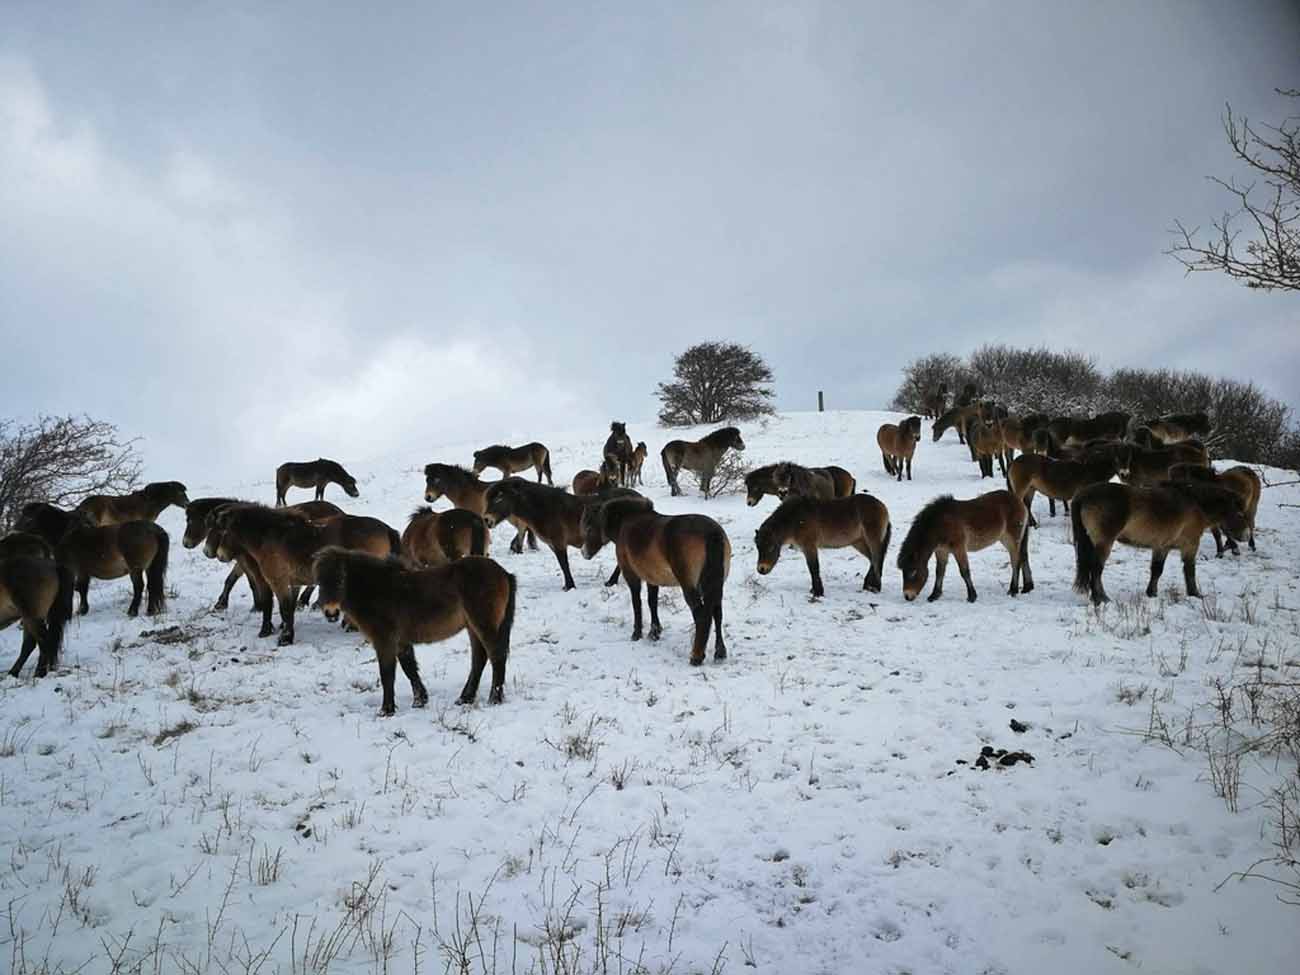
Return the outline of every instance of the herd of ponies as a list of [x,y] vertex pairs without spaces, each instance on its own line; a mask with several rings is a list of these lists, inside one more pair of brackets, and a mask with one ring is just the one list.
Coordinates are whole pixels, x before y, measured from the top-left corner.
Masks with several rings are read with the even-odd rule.
[[[490,704],[502,702],[516,599],[516,577],[486,555],[490,531],[506,521],[515,527],[512,552],[543,543],[555,554],[566,591],[575,587],[567,555],[571,547],[588,560],[612,543],[617,563],[607,585],[623,580],[631,595],[634,640],[660,638],[659,588],[679,588],[694,618],[690,664],[701,665],[712,633],[715,660],[724,660],[723,591],[730,572],[731,542],[720,523],[703,514],[663,515],[640,491],[647,445],[632,442],[623,423],[614,421],[597,467],[576,473],[569,489],[554,486],[546,445],[490,446],[474,453],[472,468],[434,462],[425,466],[425,502],[448,498],[452,509],[416,508],[402,534],[377,518],[348,513],[323,498],[327,485],[337,484],[349,498],[359,497],[356,479],[333,460],[285,463],[276,470],[276,506],[223,497],[191,499],[180,481],[155,482],[127,495],[87,497],[69,511],[41,501],[24,506],[11,533],[0,539],[0,629],[20,620],[23,638],[13,677],[37,648],[36,678],[55,668],[76,597],[87,614],[89,580],[132,578],[129,616],[163,611],[170,539],[155,519],[171,504],[187,513],[183,544],[231,566],[213,609],[225,610],[234,584],[246,577],[261,618],[260,638],[275,635],[273,604],[279,611],[278,646],[294,643],[295,609],[309,605],[314,590],[325,617],[357,630],[374,646],[382,685],[382,715],[393,715],[395,670],[402,667],[417,707],[428,702],[413,647],[469,633],[471,668],[458,702],[473,704],[484,669],[491,662]],[[1116,541],[1152,551],[1148,596],[1154,596],[1168,552],[1180,552],[1188,596],[1198,596],[1195,557],[1205,531],[1212,532],[1218,555],[1244,541],[1252,550],[1261,479],[1247,466],[1215,471],[1204,441],[1211,429],[1206,414],[1178,414],[1141,422],[1120,411],[1089,417],[1015,416],[968,385],[951,405],[943,385],[924,400],[936,442],[951,428],[988,478],[996,460],[1007,486],[966,500],[937,496],[917,513],[897,553],[903,596],[910,602],[924,591],[934,561],[931,601],[941,598],[949,556],[955,560],[971,603],[977,599],[967,555],[1000,542],[1011,559],[1010,596],[1034,589],[1028,544],[1034,494],[1062,502],[1071,520],[1076,559],[1075,589],[1098,603],[1108,599],[1101,576]],[[824,596],[818,550],[852,547],[869,560],[862,589],[879,593],[892,531],[888,507],[839,466],[812,468],[784,461],[750,471],[744,478],[749,506],[772,494],[780,503],[756,531],[757,573],[770,573],[787,546],[803,551],[814,597]],[[740,430],[726,426],[697,441],[672,440],[660,452],[671,494],[680,496],[679,473],[711,474],[727,452],[746,449]],[[923,418],[913,415],[876,433],[885,472],[911,481]],[[287,504],[291,488],[314,488],[315,500]],[[645,634],[641,594],[644,583],[651,621]],[[479,479],[488,468],[501,472],[498,480]]]

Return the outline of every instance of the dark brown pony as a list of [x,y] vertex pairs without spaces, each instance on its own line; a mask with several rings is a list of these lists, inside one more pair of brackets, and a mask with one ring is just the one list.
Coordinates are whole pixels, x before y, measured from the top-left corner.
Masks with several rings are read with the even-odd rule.
[[1209,466],[1208,450],[1196,440],[1150,450],[1126,443],[1118,446],[1115,451],[1117,471],[1123,482],[1139,486],[1153,486],[1169,479],[1169,471],[1174,465],[1183,463]]
[[888,474],[896,476],[897,480],[902,481],[905,466],[908,481],[912,479],[912,460],[921,435],[922,418],[918,416],[910,416],[898,424],[884,424],[879,427],[876,438],[881,452],[884,468]]
[[858,494],[851,497],[831,500],[808,498],[787,498],[762,524],[756,532],[757,571],[764,576],[773,569],[784,546],[793,545],[803,552],[811,578],[812,596],[817,599],[825,594],[820,573],[818,550],[822,548],[842,548],[851,546],[870,560],[862,589],[880,593],[883,568],[892,530],[888,510],[882,502],[867,494]]
[[472,472],[476,476],[488,468],[499,469],[505,478],[530,468],[535,470],[538,484],[545,477],[548,484],[553,484],[548,447],[538,442],[532,442],[519,447],[512,447],[505,445],[493,445],[474,452],[474,458]]
[[938,389],[925,396],[923,400],[923,412],[926,419],[937,419],[946,409],[948,390],[947,383],[942,383]]
[[971,403],[951,408],[936,419],[932,427],[932,438],[935,442],[939,441],[944,433],[950,428],[956,429],[960,443],[966,444],[968,426],[977,419],[979,414],[978,404]]
[[129,575],[133,586],[133,596],[126,615],[133,617],[138,614],[147,581],[147,615],[155,615],[165,608],[165,586],[170,544],[168,533],[153,521],[132,521],[127,523],[99,526],[72,524],[55,546],[56,560],[73,572],[79,600],[78,612],[83,615],[88,612],[88,591],[90,579],[113,580]]
[[[445,495],[455,507],[471,511],[481,516],[486,513],[486,491],[494,482],[483,481],[470,471],[457,465],[432,463],[425,466],[426,488],[424,494],[426,502],[433,503]],[[517,554],[522,552],[525,539],[531,549],[537,549],[536,538],[516,519],[509,519],[518,532],[510,544],[510,551]]]
[[[1249,466],[1239,465],[1217,473],[1213,468],[1195,464],[1174,464],[1169,470],[1170,481],[1196,481],[1218,485],[1235,493],[1240,500],[1247,520],[1247,538],[1250,549],[1255,550],[1255,526],[1257,511],[1262,491],[1262,483],[1258,474]],[[1222,557],[1224,549],[1223,535],[1215,526],[1211,531],[1216,544],[1216,557]],[[1226,546],[1236,555],[1239,551],[1236,541],[1229,535]]]
[[287,490],[291,487],[315,488],[315,500],[323,500],[326,486],[331,483],[337,483],[349,497],[356,498],[359,494],[355,479],[336,461],[321,458],[310,462],[286,462],[276,469],[276,506],[285,506]]
[[726,427],[715,431],[698,441],[672,440],[661,451],[661,458],[672,496],[679,496],[683,494],[676,475],[683,469],[699,475],[713,471],[728,448],[743,452],[745,445],[739,430],[734,427]]
[[1032,528],[1039,526],[1032,512],[1032,504],[1036,491],[1048,497],[1051,517],[1055,517],[1055,501],[1063,501],[1067,515],[1070,501],[1079,490],[1092,484],[1108,482],[1116,473],[1116,465],[1113,458],[1105,454],[1096,455],[1085,460],[1054,459],[1042,454],[1023,454],[1012,461],[1007,474],[1009,489],[1025,505]]
[[183,509],[189,504],[185,484],[176,481],[150,483],[140,490],[122,496],[100,495],[88,496],[77,505],[76,510],[85,514],[98,526],[120,524],[130,521],[155,521],[161,512],[170,505],[175,505]]
[[[846,470],[835,465],[819,468],[803,468],[790,462],[780,462],[755,469],[745,476],[747,506],[754,506],[766,495],[770,494],[782,498],[793,489],[796,493],[834,498],[851,496],[856,491],[856,479]],[[828,482],[830,486],[830,493],[826,493]]]
[[1076,494],[1071,514],[1076,558],[1075,591],[1090,595],[1095,605],[1108,600],[1101,576],[1115,541],[1151,550],[1152,558],[1147,595],[1154,598],[1158,593],[1158,582],[1169,551],[1180,551],[1188,597],[1200,596],[1194,568],[1201,539],[1207,528],[1219,528],[1236,540],[1244,538],[1249,528],[1237,494],[1218,485],[1188,482],[1148,488],[1112,483],[1091,485]]
[[617,486],[627,486],[633,450],[633,445],[626,431],[626,423],[615,421],[610,424],[610,434],[605,443],[602,454],[605,465],[609,465],[615,475]]
[[497,482],[489,487],[484,518],[490,528],[505,520],[516,520],[530,530],[553,551],[562,572],[565,592],[575,587],[568,560],[567,548],[582,546],[580,523],[582,511],[591,504],[600,502],[614,496],[640,496],[630,489],[614,488],[599,495],[575,496],[562,489],[513,479]]
[[637,443],[629,462],[629,476],[628,485],[643,485],[643,466],[648,454],[648,448],[646,442],[642,441]]
[[439,513],[428,507],[419,507],[411,514],[408,524],[401,537],[402,552],[414,566],[437,566],[471,555],[486,555],[488,539],[487,527],[482,517],[470,511],[455,508]]
[[315,558],[314,573],[326,618],[336,619],[340,612],[355,623],[375,649],[383,692],[381,716],[395,713],[394,682],[399,663],[412,687],[414,707],[423,707],[429,698],[419,674],[414,645],[445,641],[463,630],[469,630],[471,657],[470,672],[457,703],[474,704],[483,670],[490,659],[493,668],[488,703],[502,703],[516,599],[516,578],[487,557],[469,556],[438,567],[411,569],[397,562],[330,546]]
[[1122,440],[1126,437],[1131,418],[1130,414],[1120,411],[1111,411],[1090,418],[1058,417],[1049,422],[1048,429],[1055,442],[1062,447],[1081,444],[1091,440]]
[[912,601],[921,593],[928,579],[928,563],[932,554],[936,560],[934,588],[927,599],[932,602],[941,597],[949,553],[955,558],[967,590],[967,601],[974,602],[978,596],[969,575],[968,552],[981,550],[999,541],[1009,553],[1012,571],[1009,594],[1015,597],[1021,590],[1020,581],[1023,573],[1023,591],[1028,594],[1034,587],[1028,552],[1028,519],[1025,507],[1011,491],[1000,490],[983,494],[971,500],[956,500],[946,494],[935,499],[918,512],[900,548],[897,563],[903,578],[903,593],[906,600]]
[[[231,505],[217,510],[205,549],[227,563],[242,555],[248,557],[279,605],[281,629],[278,641],[280,646],[293,644],[295,636],[295,611],[301,586],[308,587],[304,595],[309,594],[314,582],[312,562],[323,548],[334,546],[365,552],[381,558],[401,555],[401,540],[397,532],[378,519],[346,515],[337,516],[317,525],[299,513],[256,505]],[[271,602],[268,598],[263,605],[261,638],[273,633],[271,621]]]
[[1146,420],[1144,424],[1159,441],[1166,445],[1183,442],[1195,438],[1207,438],[1211,431],[1211,423],[1207,413],[1203,412],[1194,413],[1168,414],[1158,418]]
[[88,515],[82,512],[65,510],[45,502],[33,502],[27,504],[21,509],[19,517],[14,526],[15,532],[32,533],[41,537],[52,546],[56,546],[70,528],[75,525],[90,526],[94,524]]
[[583,556],[591,560],[608,541],[615,544],[617,562],[631,594],[634,618],[633,641],[642,638],[641,583],[646,583],[651,622],[648,638],[656,641],[663,631],[658,617],[658,595],[660,586],[679,587],[693,615],[695,628],[690,660],[691,665],[703,664],[711,623],[715,633],[714,660],[724,660],[727,654],[722,632],[722,596],[730,565],[731,545],[725,531],[716,521],[699,514],[668,516],[657,514],[647,498],[622,498],[590,506],[584,511],[581,522]]
[[44,537],[32,532],[13,532],[0,539],[0,559],[19,557],[24,557],[50,560],[54,559],[54,547]]
[[[0,559],[0,629],[6,628],[16,621],[20,622],[23,632],[20,653],[8,673],[16,679],[33,650],[40,647],[35,677],[42,677],[56,667],[67,623],[72,614],[74,582],[72,571],[50,558],[21,554],[13,554]],[[10,544],[12,550],[32,544],[21,540]]]

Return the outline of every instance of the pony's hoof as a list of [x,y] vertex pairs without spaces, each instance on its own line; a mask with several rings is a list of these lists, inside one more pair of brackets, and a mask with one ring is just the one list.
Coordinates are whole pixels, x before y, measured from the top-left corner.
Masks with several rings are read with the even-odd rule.
[[388,718],[394,716],[395,712],[395,708],[381,708],[378,713],[378,717],[383,718]]
[[294,638],[292,634],[288,633],[281,633],[277,640],[277,646],[288,646],[293,644]]
[[727,652],[725,647],[719,647],[715,649],[714,658],[715,661],[721,661],[727,659]]
[[941,594],[932,594],[927,597],[927,602],[932,603],[936,601],[941,598]]
[[214,612],[225,612],[228,608],[228,603],[223,601],[219,601],[213,605],[212,610]]
[[1034,587],[1033,583],[1030,583],[1023,586],[1021,590],[1021,594],[1028,594],[1033,591]]
[[969,593],[967,596],[967,603],[975,603],[977,600],[977,595],[974,593]]
[[491,689],[488,698],[488,703],[491,705],[498,705],[504,703],[504,696],[503,687],[495,687]]
[[641,640],[643,635],[642,631],[639,629],[634,629],[630,639],[634,642],[637,642]]
[[701,654],[697,656],[695,655],[691,655],[689,662],[691,666],[697,667],[702,665],[704,661],[704,656]]
[[129,608],[127,611],[127,616],[130,618],[136,618],[139,614],[138,609]]
[[660,627],[652,626],[649,633],[649,639],[652,641],[658,641],[662,635],[662,628]]
[[428,700],[427,694],[414,697],[412,704],[412,708],[422,708],[426,707]]

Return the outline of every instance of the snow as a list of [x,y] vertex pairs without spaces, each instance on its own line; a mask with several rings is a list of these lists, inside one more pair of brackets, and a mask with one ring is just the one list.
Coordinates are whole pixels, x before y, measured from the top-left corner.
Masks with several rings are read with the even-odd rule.
[[[802,557],[788,551],[769,577],[756,576],[753,532],[776,500],[670,498],[656,452],[673,433],[633,424],[632,438],[651,442],[645,489],[662,512],[704,511],[726,527],[735,549],[725,604],[729,660],[689,668],[690,617],[676,591],[663,590],[664,639],[633,644],[627,588],[604,589],[613,550],[587,561],[570,551],[577,590],[566,594],[550,551],[508,554],[509,527],[497,531],[492,551],[520,581],[505,705],[455,706],[468,663],[466,636],[418,650],[431,704],[416,711],[399,673],[396,717],[380,720],[377,670],[370,649],[314,612],[300,615],[293,648],[260,639],[243,582],[224,616],[208,613],[226,569],[179,545],[184,515],[172,508],[159,520],[172,533],[171,602],[162,618],[127,620],[128,582],[93,583],[90,615],[72,625],[57,677],[0,679],[0,963],[16,971],[372,972],[510,971],[1008,972],[1291,972],[1300,942],[1295,914],[1266,882],[1224,880],[1272,851],[1266,811],[1256,800],[1281,771],[1267,756],[1243,765],[1239,812],[1215,795],[1204,753],[1179,737],[1206,717],[1214,679],[1261,655],[1295,679],[1297,622],[1296,514],[1276,504],[1300,499],[1297,488],[1265,489],[1256,551],[1216,561],[1207,536],[1197,571],[1207,602],[1185,599],[1174,563],[1155,601],[1144,599],[1148,555],[1118,546],[1105,575],[1114,603],[1097,614],[1074,591],[1066,522],[1035,502],[1042,527],[1030,536],[1036,591],[1011,599],[1006,554],[999,546],[971,556],[979,602],[967,605],[954,568],[941,602],[905,604],[893,559],[912,516],[932,496],[993,490],[952,436],[933,444],[927,422],[911,482],[887,479],[875,448],[875,428],[895,414],[831,411],[744,425],[747,463],[841,464],[889,506],[894,530],[883,594],[860,590],[867,560],[850,549],[821,553],[827,597],[813,604]],[[477,445],[460,442],[373,461],[359,476],[361,498],[326,497],[400,528],[422,497],[424,462],[466,462]],[[598,460],[605,427],[548,438],[557,485]],[[1032,752],[1034,764],[980,772],[969,765],[984,744]],[[272,484],[201,483],[189,476],[190,497],[231,493],[271,500]],[[1176,747],[1151,740],[1163,720]]]

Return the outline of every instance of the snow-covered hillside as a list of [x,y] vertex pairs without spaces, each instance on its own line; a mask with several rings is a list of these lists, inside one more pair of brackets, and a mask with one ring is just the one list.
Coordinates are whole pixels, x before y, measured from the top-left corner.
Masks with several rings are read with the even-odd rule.
[[[725,602],[730,659],[689,668],[690,616],[676,591],[663,591],[664,639],[633,644],[627,589],[601,587],[614,562],[610,548],[589,563],[570,553],[578,590],[565,593],[551,552],[507,553],[508,527],[497,532],[492,552],[520,581],[505,705],[455,706],[468,663],[467,638],[418,649],[431,704],[417,711],[399,674],[396,718],[384,720],[371,650],[315,613],[300,615],[293,648],[260,639],[242,582],[225,616],[208,613],[226,569],[179,545],[183,516],[173,508],[160,521],[172,533],[171,602],[163,618],[127,620],[128,582],[93,584],[91,614],[72,626],[57,677],[0,681],[0,966],[19,972],[530,972],[960,972],[1294,972],[1298,917],[1265,882],[1222,882],[1272,850],[1260,797],[1277,773],[1266,755],[1242,764],[1238,812],[1217,796],[1200,742],[1217,679],[1257,666],[1297,680],[1299,517],[1276,502],[1300,500],[1296,487],[1265,490],[1256,552],[1215,560],[1207,537],[1198,571],[1206,601],[1186,600],[1173,561],[1157,601],[1144,599],[1149,556],[1118,547],[1105,576],[1114,604],[1094,613],[1074,591],[1066,521],[1035,503],[1043,527],[1030,536],[1036,591],[1009,598],[1007,555],[998,547],[971,556],[979,602],[968,606],[954,569],[940,603],[904,603],[893,559],[912,516],[932,496],[992,490],[953,435],[933,444],[927,423],[910,484],[885,477],[874,438],[882,413],[790,414],[744,427],[747,463],[841,464],[889,506],[895,533],[881,595],[861,591],[866,559],[849,549],[821,554],[826,598],[811,604],[802,556],[788,552],[770,576],[755,575],[753,532],[776,500],[748,509],[740,495],[711,500],[669,497],[657,450],[672,433],[632,423],[631,438],[650,442],[646,489],[662,512],[704,511],[725,526],[735,549]],[[331,487],[328,498],[400,528],[421,499],[426,461],[468,462],[475,443],[424,446],[361,469],[355,502]],[[607,430],[596,422],[581,436],[548,438],[557,485],[597,462]],[[150,473],[186,480],[191,497],[233,492],[271,502],[273,487],[206,481],[215,471]],[[1030,751],[1034,764],[982,772],[970,766],[983,745]],[[18,633],[8,630],[2,652],[17,653]]]

